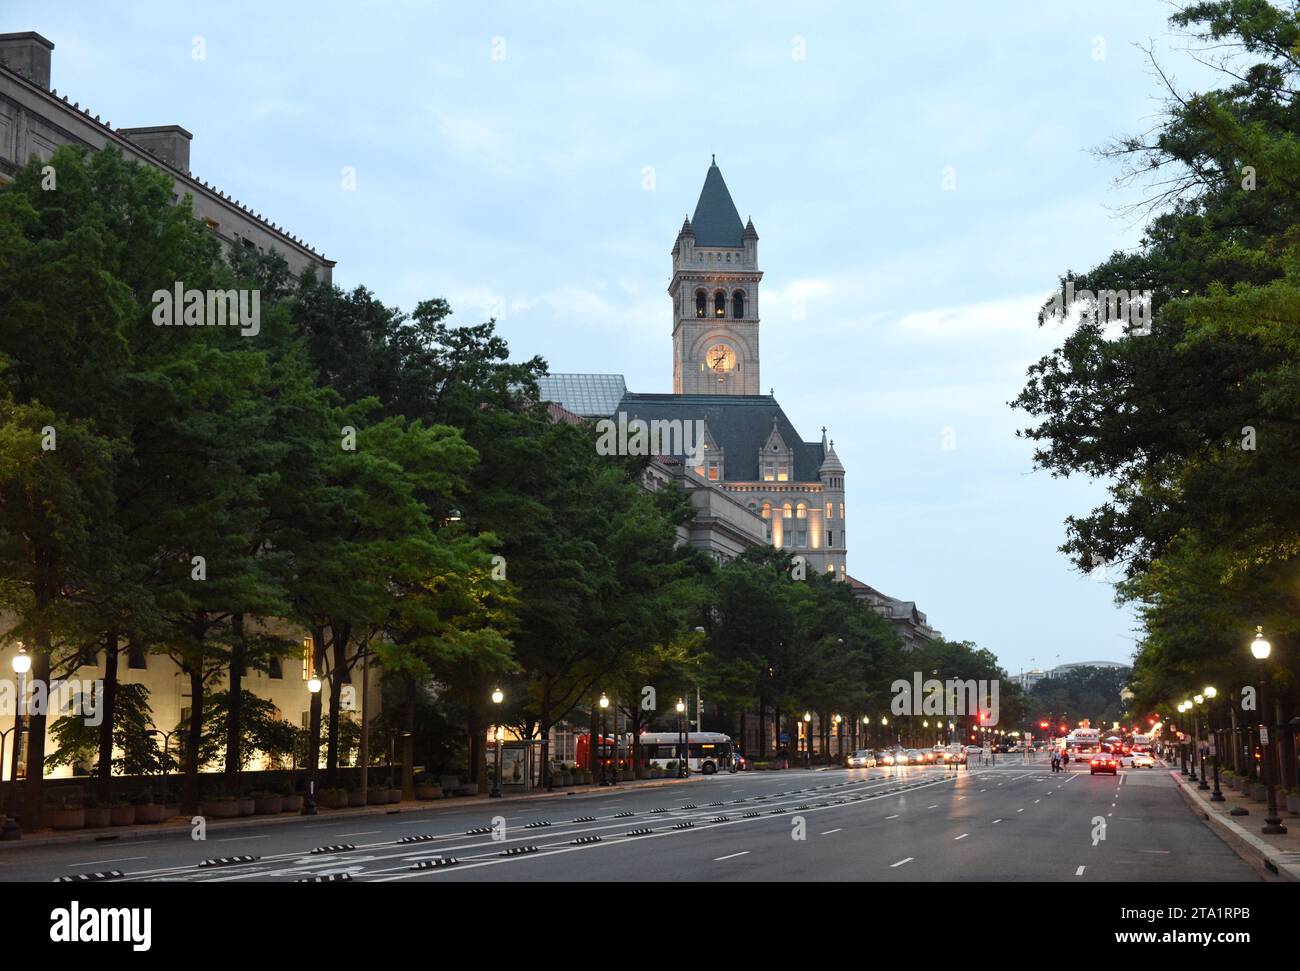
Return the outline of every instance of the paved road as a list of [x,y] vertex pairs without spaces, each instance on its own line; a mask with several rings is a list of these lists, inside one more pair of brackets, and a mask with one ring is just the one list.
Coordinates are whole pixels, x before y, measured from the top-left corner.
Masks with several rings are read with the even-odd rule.
[[[1217,882],[1258,880],[1258,876],[1184,806],[1166,770],[1125,770],[1116,778],[1075,770],[1060,774],[1015,759],[959,772],[934,767],[811,772],[753,772],[699,778],[685,785],[652,789],[612,789],[559,798],[425,813],[415,812],[214,832],[202,843],[178,835],[123,842],[7,849],[0,856],[0,881],[39,880],[105,869],[121,869],[127,881],[283,881],[348,872],[355,881],[754,880],[868,880],[872,881],[1037,880],[1085,881],[1140,880]],[[199,867],[201,860],[246,855],[259,859],[234,866]],[[438,859],[456,859],[455,865],[413,871],[413,865]],[[494,810],[499,811],[496,837],[466,831],[494,825]],[[317,847],[351,844],[355,849],[312,853]]]

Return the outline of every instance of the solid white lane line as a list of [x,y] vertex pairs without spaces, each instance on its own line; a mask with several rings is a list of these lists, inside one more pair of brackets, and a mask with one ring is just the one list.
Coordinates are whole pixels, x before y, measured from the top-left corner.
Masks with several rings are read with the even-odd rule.
[[914,857],[909,857],[890,865],[890,868],[895,868],[905,864],[914,860]]
[[938,808],[938,804],[934,804],[927,807],[927,809],[931,809]]
[[886,820],[890,820],[896,818],[898,818],[898,814],[894,814],[886,817],[885,816]]
[[837,828],[821,833],[822,836],[829,835],[842,831],[842,828]]
[[746,855],[751,851],[742,851],[740,852],[717,858],[714,858],[714,862],[719,862],[731,859],[745,855]]
[[996,818],[998,819],[993,820],[993,824],[997,824],[1001,822],[1003,820],[1000,818]]
[[954,838],[954,841],[965,839],[970,834],[964,833]]
[[147,859],[147,857],[142,857],[119,858],[97,861],[93,861],[82,863],[72,863],[65,865],[70,867],[93,866],[107,863],[131,861],[136,860]]

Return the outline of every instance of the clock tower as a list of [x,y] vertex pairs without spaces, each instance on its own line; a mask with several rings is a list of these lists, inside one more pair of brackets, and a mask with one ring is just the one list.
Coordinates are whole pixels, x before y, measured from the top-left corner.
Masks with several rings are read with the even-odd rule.
[[751,221],[743,225],[715,160],[708,170],[693,217],[686,219],[672,249],[673,275],[669,290],[674,306],[673,342],[674,394],[760,395],[758,289],[762,275],[757,266],[757,234]]

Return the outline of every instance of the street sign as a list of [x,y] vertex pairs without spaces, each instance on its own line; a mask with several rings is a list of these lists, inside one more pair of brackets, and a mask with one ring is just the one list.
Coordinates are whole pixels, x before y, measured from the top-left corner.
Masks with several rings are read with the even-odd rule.
[[1261,726],[1259,730],[1260,734],[1260,740],[1262,744],[1269,744],[1268,726]]
[[782,744],[788,743],[789,739],[788,733],[783,732],[778,735],[778,742]]

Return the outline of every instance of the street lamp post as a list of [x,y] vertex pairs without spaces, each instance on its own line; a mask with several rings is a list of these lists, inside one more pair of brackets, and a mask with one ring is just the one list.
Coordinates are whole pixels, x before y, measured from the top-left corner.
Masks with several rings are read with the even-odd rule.
[[837,740],[837,757],[842,762],[844,757],[843,746],[843,721],[841,715],[837,713],[832,717],[836,728]]
[[805,768],[810,770],[811,764],[811,713],[806,711],[803,717],[804,725],[804,734]]
[[1258,626],[1255,640],[1251,643],[1251,652],[1258,662],[1259,672],[1260,727],[1261,737],[1261,758],[1263,774],[1263,784],[1267,793],[1267,814],[1261,832],[1265,834],[1284,834],[1288,831],[1282,823],[1277,807],[1276,794],[1272,781],[1271,742],[1269,727],[1265,722],[1269,699],[1267,693],[1267,670],[1266,663],[1271,652],[1271,644],[1263,637],[1262,626]]
[[609,700],[603,691],[598,703],[601,710],[601,737],[598,749],[602,754],[601,763],[600,786],[609,785],[609,767],[608,760],[602,756],[605,740],[608,734],[608,714]]
[[685,721],[686,715],[686,702],[679,698],[677,702],[677,779],[687,779],[689,770],[686,766],[686,725]]
[[1197,742],[1196,747],[1200,765],[1200,778],[1198,789],[1208,791],[1209,787],[1206,775],[1204,743],[1200,740],[1201,713],[1205,702],[1205,694],[1198,694],[1193,698],[1197,709],[1194,714],[1194,722]]
[[1217,695],[1217,688],[1208,685],[1203,691],[1210,704],[1207,714],[1207,734],[1211,748],[1210,752],[1214,782],[1212,795],[1209,800],[1221,802],[1225,800],[1220,788],[1218,749],[1218,741],[1216,735],[1215,713],[1216,711],[1214,701]]
[[[301,812],[302,815],[317,815],[317,806],[315,796],[315,785],[319,756],[319,740],[321,716],[321,697],[322,682],[313,670],[307,684],[308,689],[311,695],[310,708],[307,777],[308,786]],[[315,658],[313,646],[312,656],[314,669]]]
[[20,764],[20,755],[23,713],[26,706],[26,676],[31,666],[31,659],[22,641],[18,643],[18,651],[11,663],[13,670],[18,677],[18,689],[14,725],[12,729],[14,735],[11,759],[10,784],[10,814],[17,827],[18,809],[17,783]]
[[[497,723],[495,731],[495,762],[493,786],[489,794],[490,797],[502,797],[503,793],[500,787],[502,744],[504,740],[504,731],[499,722],[499,713],[496,719]],[[491,699],[494,705],[500,706],[504,698],[504,692],[498,687],[491,693]]]
[[[1179,748],[1181,768],[1180,769],[1180,775],[1186,778],[1189,777],[1188,767],[1187,748],[1186,744],[1183,740],[1183,733],[1179,732]],[[1180,702],[1177,707],[1178,712],[1182,714],[1186,712],[1188,703],[1186,702]]]

